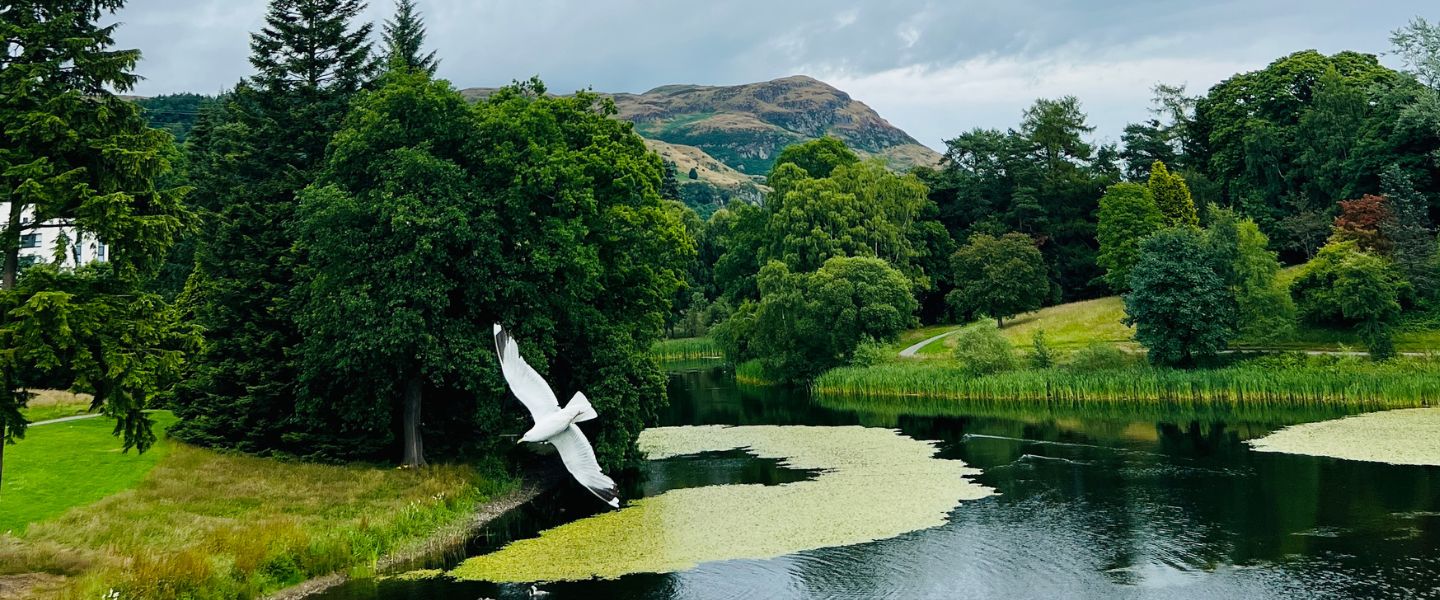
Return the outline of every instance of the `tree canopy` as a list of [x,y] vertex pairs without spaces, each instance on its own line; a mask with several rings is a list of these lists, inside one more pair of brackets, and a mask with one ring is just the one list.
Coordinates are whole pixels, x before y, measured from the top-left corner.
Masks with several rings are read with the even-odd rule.
[[1235,313],[1235,300],[1207,257],[1205,237],[1199,230],[1187,227],[1163,230],[1142,241],[1140,258],[1131,274],[1130,293],[1124,296],[1126,324],[1135,326],[1135,339],[1147,349],[1147,356],[1152,363],[1168,365],[1193,365],[1196,360],[1212,356],[1224,349],[1233,332]]
[[949,300],[956,313],[973,317],[984,315],[996,320],[997,326],[1003,326],[1004,319],[1040,308],[1048,295],[1046,273],[1043,257],[1029,236],[1017,233],[1010,233],[998,238],[984,234],[975,234],[952,256],[953,276],[956,287],[950,294]]

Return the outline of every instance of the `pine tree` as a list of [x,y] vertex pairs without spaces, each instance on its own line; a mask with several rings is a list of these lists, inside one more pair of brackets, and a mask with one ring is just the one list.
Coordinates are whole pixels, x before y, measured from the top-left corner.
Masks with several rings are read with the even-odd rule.
[[1157,206],[1165,217],[1167,224],[1172,227],[1185,226],[1198,226],[1199,222],[1197,210],[1187,185],[1182,177],[1171,173],[1162,161],[1155,161],[1152,165],[1148,185]]
[[386,21],[383,28],[384,56],[388,68],[393,70],[399,68],[417,69],[433,76],[439,63],[434,52],[422,55],[426,31],[423,21],[417,12],[414,0],[397,0],[395,17],[391,20]]
[[1393,245],[1393,257],[1396,267],[1422,298],[1432,298],[1440,289],[1440,276],[1437,276],[1436,243],[1432,231],[1426,198],[1418,192],[1409,176],[1400,168],[1392,165],[1381,174],[1382,190],[1389,202],[1389,218],[1380,224],[1380,229]]
[[[124,0],[9,0],[0,6],[0,35],[5,41],[5,52],[0,55],[0,204],[5,211],[0,229],[0,250],[3,254],[3,289],[0,296],[0,384],[0,462],[5,444],[23,436],[26,423],[19,411],[28,399],[21,372],[50,371],[75,377],[77,389],[94,393],[96,405],[121,422],[117,429],[127,444],[144,450],[154,438],[143,411],[159,385],[159,376],[136,355],[157,356],[150,344],[169,335],[148,336],[163,325],[163,302],[136,289],[140,278],[151,274],[188,221],[180,189],[165,189],[156,183],[170,168],[171,136],[148,127],[137,106],[114,95],[129,90],[138,79],[131,71],[140,57],[139,50],[113,50],[115,25],[100,25],[96,21],[123,8]],[[36,267],[19,279],[21,235],[55,226],[75,227],[97,237],[111,248],[111,262],[104,267],[63,273],[53,266]]]
[[682,200],[682,196],[678,179],[678,169],[676,163],[669,161],[665,161],[665,166],[660,191],[660,196],[665,199],[672,200]]
[[251,35],[253,74],[223,100],[203,146],[194,146],[195,185],[216,195],[203,203],[216,212],[197,250],[196,270],[185,292],[208,341],[176,409],[183,421],[173,432],[196,443],[235,447],[246,451],[291,450],[313,453],[340,452],[332,444],[345,443],[332,428],[297,416],[294,406],[297,376],[292,352],[301,340],[288,305],[295,283],[292,249],[297,192],[313,181],[334,131],[338,130],[353,96],[369,81],[377,68],[368,41],[370,25],[351,26],[365,6],[358,0],[271,0],[264,29]]

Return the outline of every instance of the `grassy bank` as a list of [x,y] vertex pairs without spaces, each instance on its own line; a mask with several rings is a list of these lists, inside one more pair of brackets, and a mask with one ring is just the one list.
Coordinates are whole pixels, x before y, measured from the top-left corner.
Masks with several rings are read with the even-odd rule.
[[651,356],[661,363],[723,359],[723,352],[713,339],[705,337],[693,338],[666,339],[658,342],[651,348]]
[[[1035,331],[1044,329],[1047,343],[1059,350],[1073,350],[1095,343],[1105,343],[1128,347],[1138,347],[1133,341],[1133,329],[1122,324],[1124,313],[1123,302],[1116,296],[1054,306],[1015,317],[1000,330],[1003,336],[1018,348],[1029,348]],[[956,338],[948,337],[923,347],[917,354],[927,357],[948,356],[953,350]],[[959,325],[928,327],[923,331],[939,333]],[[916,336],[917,341],[929,336]]]
[[[484,473],[470,466],[440,466],[414,471],[366,466],[316,465],[220,453],[167,441],[166,454],[137,486],[31,524],[22,534],[0,535],[0,577],[23,575],[34,598],[100,598],[114,589],[121,598],[194,599],[255,597],[333,571],[366,575],[381,556],[415,547],[431,536],[466,519],[478,505],[514,488],[512,481],[497,470]],[[33,437],[12,448],[21,454],[29,444],[44,441],[47,425],[33,430]],[[75,481],[100,475],[94,471]]]
[[32,390],[33,395],[28,402],[26,408],[21,411],[22,415],[30,422],[36,422],[59,418],[84,414],[88,411],[91,401],[91,396],[84,394],[75,394],[70,392],[57,390]]
[[[1000,330],[1003,336],[1019,349],[1028,350],[1031,346],[1034,332],[1044,329],[1047,343],[1059,351],[1075,350],[1096,343],[1110,344],[1132,350],[1139,350],[1139,345],[1133,341],[1133,329],[1122,324],[1124,306],[1120,296],[1108,297],[1053,306],[1015,317]],[[1230,345],[1236,349],[1257,349],[1311,351],[1364,350],[1365,343],[1354,330],[1318,327],[1301,323],[1291,334],[1279,339],[1263,340],[1238,340]],[[1403,352],[1419,352],[1440,351],[1440,318],[1424,315],[1412,315],[1409,319],[1398,324],[1393,335],[1397,350]],[[922,357],[932,358],[947,356],[954,350],[955,338],[948,337],[923,347],[917,353]],[[930,336],[960,327],[960,325],[928,326],[907,332],[904,337],[917,342]]]
[[1220,368],[1181,370],[1138,365],[1098,371],[1081,371],[1064,368],[1030,369],[974,377],[960,367],[938,361],[902,361],[867,367],[847,367],[826,372],[812,384],[816,394],[876,399],[920,398],[974,402],[1199,402],[1247,405],[1410,407],[1440,403],[1440,362],[1431,359],[1409,358],[1378,364],[1361,359],[1288,356],[1240,361]]
[[[164,441],[142,455],[134,451],[122,454],[120,440],[112,435],[114,422],[104,417],[37,426],[29,429],[26,438],[16,445],[7,449],[3,487],[0,493],[0,532],[22,532],[28,524],[57,516],[72,508],[95,502],[109,495],[136,486],[168,453],[172,446]],[[167,412],[152,413],[158,436],[176,420]]]

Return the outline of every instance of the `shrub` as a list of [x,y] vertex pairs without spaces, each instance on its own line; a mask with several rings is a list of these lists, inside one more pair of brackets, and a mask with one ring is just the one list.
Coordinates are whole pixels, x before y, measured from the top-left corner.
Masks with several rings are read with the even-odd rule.
[[873,366],[890,360],[896,354],[888,345],[872,340],[866,339],[857,346],[849,362],[850,366]]
[[1124,368],[1133,363],[1133,357],[1114,345],[1099,343],[1095,343],[1086,346],[1073,353],[1067,366],[1071,370],[1083,372],[1091,372]]
[[1045,333],[1043,329],[1037,329],[1032,337],[1032,353],[1030,357],[1031,364],[1034,368],[1041,369],[1052,367],[1055,362],[1054,350],[1050,347],[1045,338]]
[[955,335],[956,343],[954,356],[964,370],[975,376],[991,374],[1013,370],[1019,367],[1019,361],[1012,345],[1000,333],[996,324],[990,321],[986,321],[965,329]]

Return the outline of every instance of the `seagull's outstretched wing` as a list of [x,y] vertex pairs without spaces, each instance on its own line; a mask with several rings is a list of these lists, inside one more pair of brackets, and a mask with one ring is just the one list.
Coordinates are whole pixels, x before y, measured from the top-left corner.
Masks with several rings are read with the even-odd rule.
[[500,325],[496,324],[493,330],[502,373],[512,392],[527,408],[537,423],[544,416],[559,410],[558,400],[550,386],[519,354],[518,345]]
[[614,481],[602,472],[590,443],[578,426],[571,424],[566,430],[548,440],[556,449],[568,471],[593,494],[612,507],[619,508],[618,489]]

